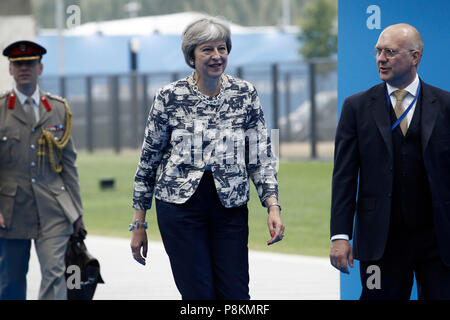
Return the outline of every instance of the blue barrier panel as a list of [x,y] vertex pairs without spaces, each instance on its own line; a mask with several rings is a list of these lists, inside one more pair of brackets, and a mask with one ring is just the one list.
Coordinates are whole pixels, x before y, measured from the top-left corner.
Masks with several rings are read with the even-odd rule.
[[[387,26],[398,23],[408,23],[416,27],[423,37],[424,45],[424,53],[418,71],[420,77],[426,82],[450,92],[450,60],[448,56],[450,49],[450,25],[449,21],[450,1],[442,0],[425,1],[421,0],[339,0],[338,5],[338,110],[338,114],[345,98],[357,92],[365,90],[380,82],[374,58],[371,54],[382,30]],[[341,274],[341,299],[347,300],[358,299],[361,292],[361,287],[359,275],[359,263],[355,260],[355,266],[350,271],[350,275]],[[410,298],[417,299],[415,284]]]

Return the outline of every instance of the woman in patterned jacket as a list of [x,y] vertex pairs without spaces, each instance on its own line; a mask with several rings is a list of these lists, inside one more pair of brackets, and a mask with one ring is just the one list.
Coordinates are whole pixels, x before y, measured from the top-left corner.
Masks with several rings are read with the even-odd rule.
[[183,33],[182,50],[187,64],[194,69],[192,75],[161,88],[156,94],[146,125],[145,136],[134,182],[133,205],[135,212],[130,228],[133,233],[131,243],[132,255],[137,262],[144,264],[147,255],[146,210],[150,209],[153,195],[155,196],[158,223],[165,249],[169,257],[175,282],[183,299],[230,299],[249,300],[248,225],[249,178],[254,182],[262,205],[268,210],[269,246],[284,237],[284,227],[280,215],[281,207],[278,203],[277,160],[271,152],[270,141],[256,89],[248,82],[224,74],[231,45],[230,31],[225,21],[217,18],[203,18],[190,24]]

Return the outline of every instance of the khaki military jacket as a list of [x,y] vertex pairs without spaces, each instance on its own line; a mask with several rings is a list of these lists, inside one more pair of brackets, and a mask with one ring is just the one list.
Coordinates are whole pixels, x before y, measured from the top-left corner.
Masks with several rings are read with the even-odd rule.
[[46,147],[44,156],[38,156],[39,148],[39,139],[44,128],[51,133],[57,141],[62,138],[66,129],[66,111],[64,99],[40,92],[40,119],[33,127],[30,121],[17,97],[13,98],[14,90],[0,95],[0,212],[4,217],[6,229],[0,228],[0,238],[19,239],[27,239],[68,234],[73,233],[73,222],[83,214],[77,170],[75,163],[76,153],[71,137],[59,156],[54,149],[53,156],[55,164],[62,164],[62,171],[58,174],[51,169],[49,158],[49,151]]

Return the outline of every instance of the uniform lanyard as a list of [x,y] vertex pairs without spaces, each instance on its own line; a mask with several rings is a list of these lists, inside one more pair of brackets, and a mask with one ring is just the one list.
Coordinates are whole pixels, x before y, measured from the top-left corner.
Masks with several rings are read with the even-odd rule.
[[[413,100],[408,107],[393,125],[392,124],[391,131],[394,131],[395,129],[401,122],[407,114],[411,109],[414,104],[417,100],[420,92],[421,87],[420,80],[419,83],[417,91],[415,96]],[[391,102],[389,94],[387,88],[386,89],[386,93],[388,105],[388,107],[391,107]]]

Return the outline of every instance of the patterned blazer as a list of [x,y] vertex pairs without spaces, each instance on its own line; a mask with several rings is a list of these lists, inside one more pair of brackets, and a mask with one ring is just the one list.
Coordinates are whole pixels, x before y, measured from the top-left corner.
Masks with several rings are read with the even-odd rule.
[[134,181],[133,208],[145,210],[150,209],[153,195],[159,200],[178,204],[186,202],[194,193],[207,166],[211,169],[219,198],[226,208],[244,205],[248,202],[250,193],[249,176],[253,181],[263,206],[266,199],[272,196],[278,198],[277,167],[277,160],[271,151],[271,145],[257,92],[251,83],[224,74],[223,79],[223,91],[218,105],[208,104],[195,93],[192,76],[174,82],[160,89],[155,96],[147,121],[140,159]]

